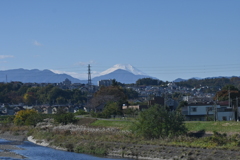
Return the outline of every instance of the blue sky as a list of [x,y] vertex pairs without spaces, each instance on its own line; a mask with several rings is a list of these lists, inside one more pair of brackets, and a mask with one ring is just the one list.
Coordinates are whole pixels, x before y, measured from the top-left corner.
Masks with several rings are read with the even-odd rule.
[[30,69],[50,69],[60,73],[68,73],[81,79],[87,78],[87,65],[91,63],[93,76],[111,67],[116,64],[130,64],[151,76],[170,81],[179,78],[226,76],[240,76],[240,0],[203,0],[199,1],[185,0],[129,0],[61,0],[43,0],[39,1],[25,0],[18,1],[0,0],[0,70],[15,69],[19,68]]

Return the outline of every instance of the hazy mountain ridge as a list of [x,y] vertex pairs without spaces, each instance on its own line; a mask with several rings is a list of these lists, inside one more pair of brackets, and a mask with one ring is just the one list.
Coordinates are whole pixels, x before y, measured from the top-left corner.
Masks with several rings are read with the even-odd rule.
[[[4,82],[19,81],[25,83],[58,83],[62,82],[67,78],[73,83],[87,83],[87,80],[80,80],[71,76],[67,74],[58,74],[51,71],[47,69],[43,70],[34,69],[30,70],[19,68],[21,69],[14,69],[2,71],[0,71],[0,82]],[[103,80],[111,79],[115,79],[119,82],[127,84],[134,83],[139,79],[144,78],[150,78],[157,79],[159,78],[152,77],[147,75],[141,71],[130,65],[123,65],[117,64],[119,65],[114,65],[113,67],[108,69],[100,74],[100,76],[94,77],[92,79],[92,84],[97,85],[98,81]],[[220,76],[218,77],[196,78],[197,77],[189,78],[199,80],[206,79],[221,78],[225,76]],[[177,79],[172,82],[177,82],[188,81],[189,79],[185,79],[179,78]],[[224,77],[227,78],[232,78],[230,77]],[[238,77],[236,76],[231,76],[234,77]]]
[[[87,80],[80,80],[69,75],[65,74],[57,74],[49,70],[42,70],[34,69],[30,70],[24,69],[14,69],[10,70],[0,71],[0,82],[4,82],[19,81],[25,83],[58,83],[62,82],[67,78],[73,83],[87,83]],[[119,69],[107,74],[92,78],[92,83],[96,85],[99,80],[114,79],[115,79],[119,82],[124,83],[135,83],[138,79],[147,77],[151,77],[149,76],[139,75],[135,75],[132,73],[128,71],[120,69]]]
[[0,82],[4,82],[19,81],[25,83],[58,83],[63,81],[67,78],[73,82],[74,83],[81,83],[81,80],[78,79],[66,74],[56,74],[51,71],[46,69],[41,71],[42,70],[34,69],[30,70],[24,69],[14,69],[10,70],[0,71]]

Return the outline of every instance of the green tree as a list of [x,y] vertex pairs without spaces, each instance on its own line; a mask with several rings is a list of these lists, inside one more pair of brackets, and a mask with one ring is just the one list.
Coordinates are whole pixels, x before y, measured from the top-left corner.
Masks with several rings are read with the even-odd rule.
[[99,91],[95,93],[93,98],[91,100],[89,104],[89,108],[90,106],[93,110],[94,108],[100,105],[105,105],[110,102],[115,102],[117,103],[119,108],[121,108],[122,104],[125,102],[127,98],[123,91],[123,89],[118,86],[110,86],[106,87],[101,87]]
[[134,116],[138,115],[139,111],[138,109],[128,108],[124,110],[123,111],[124,115],[129,116],[136,117]]
[[239,91],[239,89],[233,85],[227,85],[223,87],[222,90],[226,90],[235,91]]
[[65,104],[66,103],[66,99],[63,97],[61,96],[57,98],[56,99],[57,104]]
[[184,134],[186,134],[187,130],[184,123],[184,118],[182,114],[178,112],[172,111],[167,110],[166,108],[158,105],[154,105],[148,109],[141,112],[135,123],[133,124],[132,131],[146,138],[152,139],[153,138],[157,138],[171,136],[178,136]]
[[118,82],[114,79],[112,81],[112,86],[118,86]]
[[182,108],[188,105],[188,102],[186,101],[181,101],[177,107],[177,111],[179,111],[180,112]]
[[137,85],[161,85],[163,82],[157,79],[147,78],[141,78],[143,79],[138,79],[136,82]]
[[230,93],[230,98],[234,100],[238,97],[240,97],[240,93],[237,87],[236,87],[232,85],[227,85],[223,87],[221,91],[217,92],[214,98],[216,101],[217,99],[221,101],[227,100],[229,99],[229,95]]
[[109,102],[104,108],[103,112],[101,113],[107,118],[108,118],[112,115],[115,115],[113,116],[118,115],[122,115],[122,112],[119,107],[117,102]]
[[24,93],[23,101],[24,99],[24,103],[28,104],[26,105],[31,105],[35,104],[37,99],[34,93],[33,92],[29,92],[25,94]]
[[129,100],[130,99],[138,98],[138,94],[139,95],[137,91],[136,91],[131,88],[124,88],[123,91]]
[[77,121],[73,113],[66,113],[62,114],[56,114],[54,118],[54,121],[58,123],[60,123],[64,125],[68,124],[69,123],[75,123]]

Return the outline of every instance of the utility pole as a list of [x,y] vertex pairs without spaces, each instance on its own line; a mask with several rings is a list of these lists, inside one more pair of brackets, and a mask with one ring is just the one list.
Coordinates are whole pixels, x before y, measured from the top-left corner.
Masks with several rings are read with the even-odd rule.
[[8,83],[7,76],[6,74],[6,83]]
[[236,107],[237,113],[237,123],[239,120],[238,116],[239,118],[238,108],[238,97],[236,97],[236,105],[237,109]]
[[218,120],[217,116],[218,118],[217,113],[217,101],[215,101],[214,104],[214,121],[217,121]]
[[88,68],[88,90],[87,101],[87,105],[89,108],[90,111],[90,107],[88,106],[89,104],[89,100],[91,99],[92,95],[91,96],[92,92],[92,88],[91,83],[92,85],[91,78],[91,67],[89,63]]
[[217,99],[215,103],[215,105],[216,109],[215,107],[216,111],[215,109],[216,116],[215,117],[217,122],[218,118],[217,106],[218,102],[218,93],[217,95]]
[[228,102],[229,107],[231,107],[231,103],[230,94],[230,86],[228,89],[228,98],[229,104]]
[[89,63],[88,68],[88,85],[90,89],[91,83],[91,68],[89,67],[91,67]]

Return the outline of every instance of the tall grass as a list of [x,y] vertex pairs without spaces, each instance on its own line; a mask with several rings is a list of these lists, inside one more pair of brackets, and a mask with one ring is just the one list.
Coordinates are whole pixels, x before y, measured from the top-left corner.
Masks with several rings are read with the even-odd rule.
[[120,121],[112,120],[96,120],[95,122],[91,123],[91,126],[106,127],[113,127],[118,128],[123,130],[127,130],[131,127],[132,123],[132,121],[122,121],[118,120]]
[[[190,121],[186,121],[185,124],[189,132],[190,131],[198,131],[203,130],[207,132],[211,132],[215,131],[223,133],[223,132],[230,133],[235,133],[240,132],[240,122],[230,121]],[[97,120],[92,123],[91,122],[91,126],[104,127],[115,127],[124,130],[128,130],[132,124],[132,121],[125,121],[107,120]]]
[[189,131],[198,131],[203,130],[211,132],[215,131],[223,133],[223,132],[228,133],[235,133],[240,132],[240,122],[230,121],[198,121],[187,121],[189,122],[185,122],[186,126],[187,127]]

